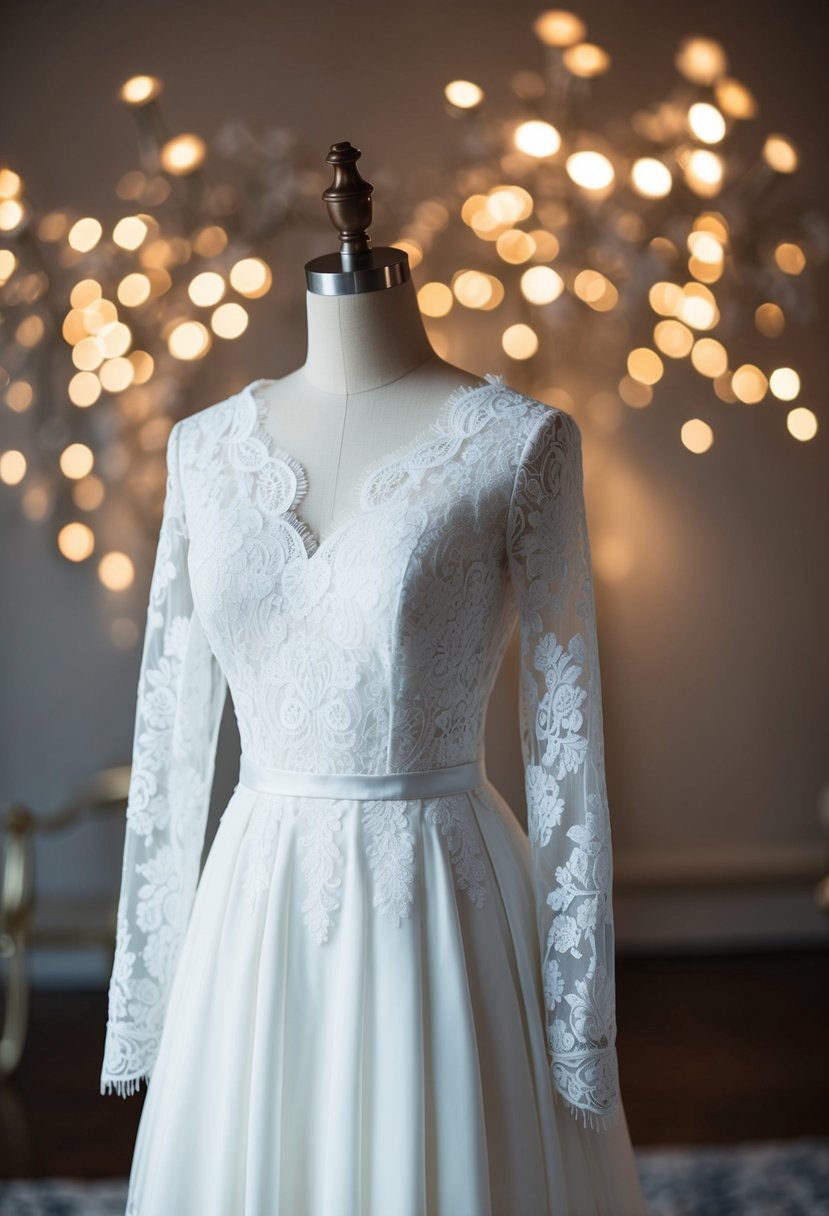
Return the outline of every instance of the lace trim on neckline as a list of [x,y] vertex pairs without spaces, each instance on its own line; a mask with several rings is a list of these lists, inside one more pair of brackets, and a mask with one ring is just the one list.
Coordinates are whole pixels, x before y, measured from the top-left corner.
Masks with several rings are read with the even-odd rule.
[[432,463],[436,465],[449,458],[458,445],[446,444],[446,439],[458,441],[480,430],[486,420],[482,418],[472,431],[465,429],[465,406],[493,388],[507,389],[503,375],[487,371],[481,384],[457,386],[444,402],[436,418],[416,435],[371,464],[354,485],[342,511],[338,513],[333,526],[321,540],[296,509],[309,488],[308,473],[297,457],[279,445],[266,426],[270,405],[260,390],[278,382],[267,378],[258,378],[241,390],[235,400],[248,406],[248,414],[236,443],[243,446],[254,440],[261,444],[268,461],[278,466],[282,476],[290,480],[292,492],[288,494],[289,502],[281,515],[298,535],[309,559],[334,547],[338,540],[377,506],[369,500],[372,487],[395,474],[403,481],[431,447],[438,447],[438,455]]

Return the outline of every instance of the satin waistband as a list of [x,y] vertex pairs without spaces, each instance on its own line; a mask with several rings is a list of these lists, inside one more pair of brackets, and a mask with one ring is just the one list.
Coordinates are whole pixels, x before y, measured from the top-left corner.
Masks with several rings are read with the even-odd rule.
[[258,791],[301,796],[352,799],[415,799],[441,796],[473,789],[487,783],[484,756],[468,763],[430,770],[377,774],[336,774],[274,769],[259,764],[241,754],[239,782]]

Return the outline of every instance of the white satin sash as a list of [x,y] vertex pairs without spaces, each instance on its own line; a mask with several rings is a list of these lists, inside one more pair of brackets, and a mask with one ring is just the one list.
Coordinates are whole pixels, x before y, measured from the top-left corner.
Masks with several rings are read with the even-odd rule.
[[434,797],[461,792],[480,787],[487,782],[484,755],[469,763],[430,770],[375,774],[336,774],[274,769],[259,764],[241,754],[239,782],[258,791],[300,796],[352,799],[413,799]]

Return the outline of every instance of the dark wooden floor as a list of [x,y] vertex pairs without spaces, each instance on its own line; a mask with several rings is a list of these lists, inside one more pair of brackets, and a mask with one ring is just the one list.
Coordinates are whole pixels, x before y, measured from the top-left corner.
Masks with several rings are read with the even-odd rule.
[[[631,1135],[636,1145],[740,1140],[829,1133],[829,951],[810,951],[724,956],[617,959],[618,1038],[622,1087]],[[127,1174],[144,1092],[127,1100],[97,1092],[107,1001],[102,991],[34,992],[29,1040],[21,1066],[0,1091],[0,1177],[45,1176],[107,1177]]]

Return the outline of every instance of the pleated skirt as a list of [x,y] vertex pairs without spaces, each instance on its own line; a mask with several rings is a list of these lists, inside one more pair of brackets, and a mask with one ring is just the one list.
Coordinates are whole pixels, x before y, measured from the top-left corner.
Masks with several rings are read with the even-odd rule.
[[144,1102],[132,1161],[126,1216],[643,1216],[645,1208],[624,1112],[616,1128],[597,1132],[578,1123],[554,1093],[546,1051],[538,942],[528,837],[502,795],[489,783],[463,796],[484,874],[485,899],[477,905],[459,883],[446,835],[419,799],[407,802],[407,821],[414,840],[414,890],[409,914],[398,923],[375,905],[376,876],[368,863],[363,802],[339,800],[337,895],[325,941],[309,933],[305,799],[237,786],[220,820],[200,878],[173,980],[159,1052]]

